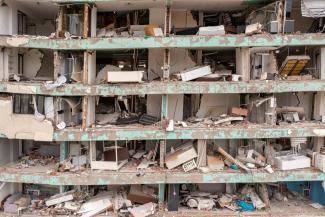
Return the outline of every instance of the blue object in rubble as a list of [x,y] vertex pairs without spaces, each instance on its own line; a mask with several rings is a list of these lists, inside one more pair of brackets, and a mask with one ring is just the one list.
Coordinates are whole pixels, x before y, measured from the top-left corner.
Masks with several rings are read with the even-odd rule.
[[239,168],[236,164],[232,164],[231,166],[230,164],[230,168],[234,170],[238,170]]
[[243,200],[239,200],[238,202],[237,200],[237,204],[241,207],[239,210],[240,211],[254,211],[255,209],[255,208],[252,203],[249,203]]

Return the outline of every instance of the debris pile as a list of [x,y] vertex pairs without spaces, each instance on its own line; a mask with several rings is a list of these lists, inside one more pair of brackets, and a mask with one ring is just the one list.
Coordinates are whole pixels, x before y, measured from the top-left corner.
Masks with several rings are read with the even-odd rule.
[[79,191],[73,190],[47,197],[40,195],[33,195],[16,193],[7,198],[4,204],[4,211],[7,213],[18,214],[27,213],[32,213],[36,215],[71,215],[85,217],[93,217],[105,212],[117,212],[126,214],[129,213],[136,217],[143,217],[151,215],[156,212],[157,202],[157,197],[156,190],[145,186],[132,186],[127,194],[127,190],[122,188],[114,188],[98,192],[99,193],[94,194],[89,191]]
[[58,158],[57,158],[53,156],[47,156],[41,155],[36,151],[34,152],[32,152],[28,155],[21,157],[18,161],[16,165],[16,169],[21,169],[31,167],[40,166],[44,166],[54,164],[58,162]]
[[[285,185],[269,183],[263,184],[239,184],[236,188],[236,193],[225,193],[221,191],[217,192],[213,191],[209,192],[205,191],[200,191],[200,186],[196,186],[196,187],[183,184],[181,188],[180,195],[180,204],[189,208],[190,209],[213,211],[223,209],[227,209],[235,212],[248,211],[263,210],[270,209],[271,203],[277,201],[285,203],[289,201],[295,201],[300,200],[305,201],[307,198],[300,194],[289,190],[284,186]],[[211,190],[214,189],[211,185]]]

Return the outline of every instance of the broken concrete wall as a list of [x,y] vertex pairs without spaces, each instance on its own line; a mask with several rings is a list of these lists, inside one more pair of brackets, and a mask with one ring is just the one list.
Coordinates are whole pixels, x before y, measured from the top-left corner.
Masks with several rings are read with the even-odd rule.
[[[201,98],[200,105],[198,112],[197,111],[196,117],[201,118],[212,116],[216,115],[229,114],[230,111],[232,107],[238,107],[240,103],[240,98],[239,94],[203,94]],[[238,144],[238,140],[211,140],[207,142],[209,143],[216,144],[220,146],[230,153],[231,154],[235,154],[237,145]]]
[[[298,98],[293,94],[295,93],[286,93],[276,94],[277,101],[277,105],[278,107],[285,106],[296,106],[303,107],[305,111],[306,117],[307,120],[311,120],[312,116],[312,106],[311,106],[313,103],[313,93],[301,92],[299,93],[297,93]],[[299,102],[298,100],[299,97]]]
[[201,98],[200,106],[199,110],[196,115],[198,118],[202,118],[216,115],[227,114],[229,113],[231,108],[234,107],[238,107],[240,102],[240,99],[239,94],[203,94]]
[[[16,140],[0,139],[0,165],[4,165],[12,162],[17,160],[19,155],[19,148],[18,141]],[[0,190],[0,201],[1,201],[8,196],[8,195],[13,193],[19,189],[19,184],[15,183],[6,183]],[[1,185],[2,181],[1,183],[0,181],[0,187]]]
[[42,65],[42,62],[44,55],[40,50],[36,49],[27,49],[23,54],[24,63],[23,64],[23,75],[29,79],[31,79],[35,78]]
[[[171,59],[170,66],[170,74],[177,73],[181,71],[196,66],[195,62],[190,57],[188,50],[184,49],[171,49],[170,52]],[[148,60],[148,79],[152,80],[158,77],[158,75],[162,78],[162,68],[164,59],[163,57],[164,53],[164,49],[149,49]],[[197,25],[197,22],[193,18],[190,12],[177,10],[178,11],[172,11],[171,19],[172,25],[176,28],[193,27]],[[156,24],[163,27],[164,21],[165,13],[164,9],[158,8],[151,8],[150,13],[149,20],[150,24]]]
[[[196,65],[190,56],[188,50],[182,49],[171,49],[170,52],[171,59],[170,66],[170,74],[177,73],[181,71],[195,66]],[[159,77],[162,77],[163,71],[162,72],[164,50],[160,49],[149,49],[148,60],[148,78],[150,81]],[[168,118],[176,120],[183,120],[183,112],[184,96],[181,94],[178,95],[168,95]],[[190,12],[177,10],[178,11],[172,11],[172,24],[176,28],[191,27],[196,26],[196,22],[191,16]],[[153,115],[160,117],[161,105],[161,95],[149,95],[147,99],[147,108],[148,114]],[[156,24],[163,27],[165,14],[164,9],[158,8],[151,8],[150,13],[149,20],[150,24]]]
[[53,135],[54,130],[51,122],[47,120],[41,121],[35,120],[34,115],[20,114],[13,114],[13,102],[12,97],[2,97],[0,100],[0,133],[5,135],[8,139],[26,139],[46,141],[52,141]]
[[43,54],[42,64],[38,72],[37,73],[37,77],[40,78],[46,78],[46,80],[52,80],[54,76],[54,61],[53,63],[54,56],[53,51],[49,50],[41,50],[41,51]]

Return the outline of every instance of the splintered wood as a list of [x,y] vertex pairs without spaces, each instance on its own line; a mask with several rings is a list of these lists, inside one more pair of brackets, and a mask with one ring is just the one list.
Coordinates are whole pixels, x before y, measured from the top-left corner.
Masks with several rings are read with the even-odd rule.
[[203,167],[207,165],[207,155],[206,151],[207,149],[207,145],[206,140],[198,140],[197,145],[198,155],[197,162],[197,166],[199,167]]
[[245,170],[245,171],[249,171],[250,169],[248,168],[242,163],[234,158],[223,149],[219,146],[217,146],[217,151],[221,154],[228,160],[233,163],[237,165],[241,168]]

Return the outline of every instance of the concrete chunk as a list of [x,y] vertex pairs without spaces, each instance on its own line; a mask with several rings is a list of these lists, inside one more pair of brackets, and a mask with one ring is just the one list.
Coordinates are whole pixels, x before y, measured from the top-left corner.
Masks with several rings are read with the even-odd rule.
[[212,35],[222,35],[226,34],[225,31],[225,29],[223,25],[219,25],[221,26],[214,26],[200,27],[198,33],[196,34],[201,35],[207,36]]
[[73,195],[74,191],[68,191],[70,192],[66,192],[62,194],[58,194],[51,197],[45,202],[46,206],[51,206],[65,202],[70,201],[74,199]]
[[151,202],[131,209],[129,210],[131,214],[135,217],[145,217],[151,215],[155,213],[155,209],[157,205],[158,204],[152,203]]

